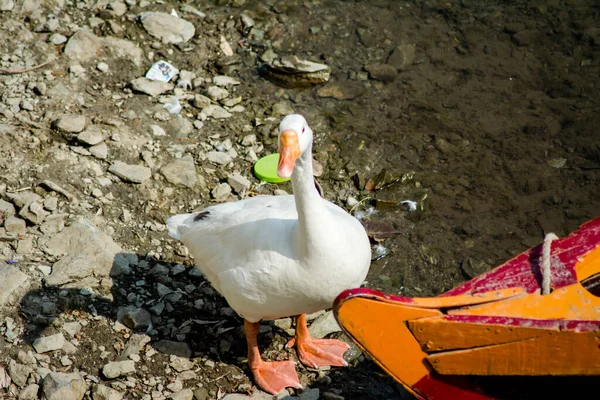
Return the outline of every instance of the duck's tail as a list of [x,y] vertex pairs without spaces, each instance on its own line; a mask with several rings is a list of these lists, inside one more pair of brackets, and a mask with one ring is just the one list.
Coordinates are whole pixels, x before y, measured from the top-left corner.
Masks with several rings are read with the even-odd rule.
[[167,219],[166,223],[168,230],[169,235],[174,239],[181,240],[182,237],[189,229],[188,223],[193,220],[193,214],[178,214],[171,217]]

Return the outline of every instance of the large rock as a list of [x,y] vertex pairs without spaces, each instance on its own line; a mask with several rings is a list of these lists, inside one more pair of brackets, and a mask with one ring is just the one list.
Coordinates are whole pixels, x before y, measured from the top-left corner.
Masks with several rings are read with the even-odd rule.
[[0,268],[0,308],[9,304],[18,293],[25,288],[28,277],[27,275],[11,265],[3,265]]
[[46,278],[48,282],[56,282],[69,281],[91,275],[98,277],[105,277],[109,276],[115,257],[121,250],[120,246],[113,241],[111,237],[105,234],[90,221],[84,218],[80,218],[46,242],[45,246],[47,254],[58,256],[68,254],[53,266],[52,273]]
[[161,168],[161,172],[170,183],[183,185],[187,187],[192,188],[197,182],[196,170],[194,160],[190,154],[186,154],[186,155]]
[[81,376],[76,373],[65,373],[51,372],[45,376],[42,385],[42,389],[46,399],[49,400],[81,400],[87,391],[87,385]]
[[65,47],[64,53],[71,59],[84,62],[91,61],[99,57],[105,50],[118,58],[125,58],[129,60],[136,66],[140,66],[143,61],[143,52],[135,43],[122,39],[110,37],[102,38],[98,37],[88,30],[82,29],[71,36]]
[[145,30],[152,36],[161,40],[164,44],[173,43],[175,44],[188,41],[195,35],[195,28],[193,24],[185,20],[163,12],[145,12],[140,15],[140,21]]

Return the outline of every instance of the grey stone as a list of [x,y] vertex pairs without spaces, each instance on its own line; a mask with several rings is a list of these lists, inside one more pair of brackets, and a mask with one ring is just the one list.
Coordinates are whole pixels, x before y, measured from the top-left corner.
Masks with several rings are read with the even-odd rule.
[[142,183],[151,177],[151,169],[147,167],[140,165],[131,165],[120,161],[116,161],[109,167],[108,171],[112,173],[127,182],[138,183]]
[[108,147],[106,143],[102,142],[98,144],[90,147],[88,150],[94,157],[101,159],[106,159],[108,156]]
[[92,390],[92,400],[119,400],[123,399],[124,395],[120,392],[107,386],[100,384],[94,386]]
[[201,114],[202,114],[207,117],[211,117],[217,119],[224,119],[228,118],[232,116],[229,112],[222,107],[217,105],[212,104],[205,107],[201,110]]
[[91,146],[95,145],[103,141],[103,135],[100,129],[96,126],[92,126],[77,135],[77,139],[78,141]]
[[233,161],[232,157],[228,154],[223,152],[213,151],[211,151],[206,153],[207,160],[216,164],[221,165],[226,165]]
[[20,193],[7,193],[6,195],[8,199],[14,203],[17,207],[22,208],[31,203],[40,200],[40,196],[32,192],[22,192]]
[[256,135],[252,134],[244,136],[244,137],[241,142],[241,145],[246,147],[255,145],[257,140]]
[[133,90],[139,92],[149,95],[153,97],[160,95],[169,91],[173,90],[174,86],[172,83],[159,81],[155,81],[144,77],[140,77],[135,79],[130,83]]
[[140,15],[140,20],[144,28],[150,35],[159,39],[165,44],[174,43],[174,44],[188,41],[195,35],[195,28],[193,24],[185,20],[163,12],[145,12]]
[[26,283],[28,280],[28,275],[22,272],[18,269],[10,265],[3,265],[0,269],[0,308],[9,304],[20,291],[26,288]]
[[[112,238],[101,231],[89,220],[80,217],[69,226],[53,237],[45,244],[45,252],[51,255],[58,256],[63,254],[76,255],[84,255],[90,257],[85,262],[86,258],[82,258],[82,262],[90,264],[91,270],[96,277],[108,277],[116,255],[121,252],[120,246],[115,243]],[[50,277],[56,272],[64,275],[64,272],[54,270]],[[78,277],[83,274],[72,271]],[[81,264],[80,268],[85,266]]]
[[46,217],[43,223],[40,227],[40,230],[44,233],[48,235],[55,234],[63,230],[65,226],[65,219],[67,216],[67,214],[53,214]]
[[137,355],[146,344],[150,342],[151,338],[145,334],[133,333],[125,345],[124,349],[121,353],[120,357],[125,359],[132,355]]
[[139,308],[132,306],[127,306],[118,308],[117,316],[117,320],[122,322],[126,326],[132,329],[147,328],[151,323],[151,315],[147,310]]
[[168,399],[175,400],[192,400],[194,395],[194,393],[191,389],[187,388],[171,395]]
[[42,385],[42,389],[45,396],[46,400],[81,400],[87,391],[87,385],[81,376],[76,373],[69,373],[49,372],[44,378]]
[[154,136],[166,136],[166,131],[161,127],[157,125],[151,125],[150,127],[151,131]]
[[0,11],[12,11],[14,8],[15,4],[13,0],[0,0]]
[[213,197],[216,201],[221,202],[226,201],[230,194],[231,194],[231,190],[232,190],[230,185],[226,183],[222,183],[218,185],[211,191],[211,193]]
[[68,133],[79,133],[83,131],[85,127],[86,123],[86,117],[82,115],[73,115],[69,116],[64,116],[57,119],[53,122],[54,128]]
[[0,224],[8,217],[14,215],[16,211],[13,205],[10,203],[2,199],[0,199]]
[[304,390],[300,393],[298,395],[299,400],[319,400],[320,390],[317,388],[310,388]]
[[68,322],[63,324],[62,329],[72,337],[73,337],[81,330],[82,326],[79,322],[75,321],[71,322]]
[[181,357],[190,358],[192,354],[192,350],[188,344],[184,342],[179,342],[167,340],[162,340],[152,344],[153,348],[161,352],[166,354],[175,355]]
[[49,213],[42,208],[44,207],[35,201],[28,204],[21,209],[19,213],[19,216],[31,222],[36,225],[41,224]]
[[397,69],[402,71],[406,69],[411,66],[414,62],[416,55],[416,47],[412,44],[401,44],[394,49],[388,58],[387,63],[393,66]]
[[14,216],[10,216],[4,220],[4,225],[6,232],[17,235],[24,234],[27,232],[26,223],[23,219],[18,218]]
[[318,338],[323,338],[329,334],[335,332],[341,331],[341,329],[337,323],[333,314],[330,310],[316,319],[314,321],[309,328],[309,332],[311,337]]
[[189,188],[192,188],[197,182],[196,170],[194,160],[190,154],[187,154],[182,157],[169,164],[166,165],[161,168],[161,172],[170,183],[176,184],[180,184]]
[[19,387],[23,387],[26,385],[29,375],[33,372],[33,368],[29,366],[18,363],[13,360],[9,361],[8,371],[9,375],[14,383]]
[[368,75],[373,79],[378,80],[384,82],[389,82],[394,80],[397,75],[397,71],[395,67],[391,65],[387,64],[370,64],[364,66],[365,70],[370,74]]
[[135,364],[133,360],[126,360],[122,361],[118,361],[110,362],[103,367],[102,372],[105,377],[109,379],[117,378],[117,377],[129,374],[130,373],[135,372]]
[[247,178],[237,173],[228,177],[228,183],[233,189],[236,193],[241,194],[245,194],[251,186],[251,182]]
[[175,356],[171,356],[169,365],[178,372],[186,371],[191,369],[194,367],[194,363],[190,360],[186,358]]
[[38,400],[39,385],[35,384],[31,384],[27,386],[19,393],[19,394],[17,398],[19,400]]
[[212,86],[208,87],[207,92],[208,97],[214,101],[218,101],[223,99],[229,96],[229,92],[227,90],[217,86]]
[[112,37],[105,37],[102,41],[102,45],[107,49],[109,53],[118,58],[122,58],[131,61],[134,65],[138,67],[142,65],[145,59],[143,51],[138,45],[133,42],[123,39],[116,38]]
[[53,335],[41,337],[36,338],[32,345],[37,353],[44,353],[57,350],[62,349],[65,344],[65,339],[62,333],[58,333]]
[[52,273],[48,276],[45,279],[46,284],[52,286],[59,286],[82,279],[95,274],[96,260],[91,256],[87,254],[75,253],[71,253],[62,258],[52,266]]
[[208,106],[208,105],[212,104],[212,102],[209,98],[205,96],[200,94],[196,94],[195,96],[194,94],[193,106],[199,109],[203,109],[203,108]]
[[213,77],[212,81],[214,85],[221,86],[226,86],[239,85],[241,82],[231,77],[223,75],[220,75]]
[[102,47],[102,39],[96,36],[91,32],[85,29],[81,29],[71,36],[64,48],[64,53],[71,59],[82,61],[89,61],[97,57]]

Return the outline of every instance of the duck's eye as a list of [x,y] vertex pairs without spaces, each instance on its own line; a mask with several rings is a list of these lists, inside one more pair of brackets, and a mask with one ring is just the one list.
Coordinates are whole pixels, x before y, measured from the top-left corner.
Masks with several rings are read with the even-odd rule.
[[303,126],[302,131],[301,133],[304,134],[305,132],[305,126],[304,128]]

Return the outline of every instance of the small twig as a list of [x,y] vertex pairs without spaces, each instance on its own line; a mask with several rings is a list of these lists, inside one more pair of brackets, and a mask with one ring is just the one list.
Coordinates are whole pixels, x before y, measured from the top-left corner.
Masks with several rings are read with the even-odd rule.
[[57,59],[55,58],[51,59],[50,59],[43,63],[38,65],[27,68],[21,69],[17,69],[13,70],[4,68],[0,68],[0,74],[20,74],[30,72],[46,66],[47,65],[55,61]]

